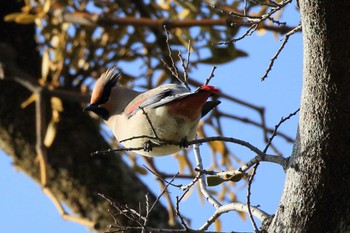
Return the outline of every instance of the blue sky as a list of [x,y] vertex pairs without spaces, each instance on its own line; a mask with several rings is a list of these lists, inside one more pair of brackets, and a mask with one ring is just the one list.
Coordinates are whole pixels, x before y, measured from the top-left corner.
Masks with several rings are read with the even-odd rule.
[[[267,125],[273,127],[283,117],[299,108],[302,82],[302,44],[301,33],[291,37],[288,43],[276,62],[266,81],[261,82],[260,78],[264,73],[271,58],[281,44],[270,32],[262,36],[253,35],[237,43],[237,47],[247,52],[249,56],[224,65],[218,65],[215,74],[215,78],[210,82],[226,93],[231,93],[235,96],[246,101],[266,108]],[[39,233],[43,232],[58,233],[64,232],[75,233],[89,232],[86,227],[67,221],[62,220],[53,204],[41,190],[40,186],[23,173],[16,171],[9,156],[0,151],[0,181],[3,188],[0,195],[0,231],[4,233],[31,232]],[[262,163],[252,187],[252,201],[254,205],[258,204],[267,212],[272,214],[276,209],[282,192],[285,175],[283,171],[278,165]],[[187,200],[181,203],[182,212],[193,219],[192,226],[196,228],[203,224],[205,220],[213,212],[213,208],[207,204],[202,205],[198,200],[198,195],[194,194]],[[263,148],[262,134],[252,127],[230,122],[225,129],[225,135],[249,141],[259,148]],[[246,231],[252,231],[249,220],[242,222],[234,212],[224,216],[225,224],[223,230]],[[223,101],[220,108],[235,111],[240,115],[255,119],[259,118],[255,112],[244,109],[238,105]],[[198,80],[205,79],[210,73],[212,67],[207,65],[199,65],[192,75]],[[281,131],[293,137],[296,133],[297,121],[298,116],[281,126]],[[292,4],[285,13],[284,19],[292,25],[297,25],[299,21],[298,15]],[[275,139],[277,144],[285,156],[291,153],[292,145],[279,139]],[[254,155],[237,146],[232,146],[232,150],[241,155],[241,159],[247,161]],[[159,194],[159,187],[151,177],[141,177],[155,193]],[[156,163],[161,166],[169,166],[168,157],[156,158]],[[241,200],[245,200],[246,191],[244,187],[237,195]],[[170,165],[174,172],[179,168]],[[209,163],[205,158],[204,166]],[[126,72],[129,67],[123,67]],[[175,196],[176,190],[172,190]],[[202,156],[206,157],[204,151]]]

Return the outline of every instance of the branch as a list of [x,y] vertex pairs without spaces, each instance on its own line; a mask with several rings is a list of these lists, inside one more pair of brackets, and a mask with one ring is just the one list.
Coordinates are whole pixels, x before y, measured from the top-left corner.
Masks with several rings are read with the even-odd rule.
[[[223,214],[232,211],[237,211],[248,212],[248,205],[246,204],[241,203],[237,202],[233,202],[222,206],[216,209],[215,213],[207,220],[205,224],[201,226],[198,230],[201,231],[207,230],[212,223]],[[256,207],[252,206],[251,205],[252,213],[252,214],[262,222],[264,222],[266,219],[270,217],[270,215]]]
[[[246,27],[250,27],[252,23],[243,22],[239,19],[233,19],[229,17],[225,17],[218,19],[208,19],[204,18],[200,19],[188,19],[182,20],[170,19],[166,19],[162,18],[158,19],[143,17],[119,17],[112,15],[105,15],[93,14],[85,12],[70,12],[60,9],[54,10],[54,14],[64,22],[78,24],[92,27],[99,26],[105,27],[114,25],[156,28],[161,29],[165,24],[168,29],[175,28],[205,27],[222,26],[232,26],[234,25]],[[261,25],[261,29],[262,28],[283,34],[291,30],[294,27],[283,26]]]
[[19,84],[27,89],[33,93],[37,93],[41,92],[43,94],[47,94],[51,96],[54,96],[66,101],[78,103],[85,103],[89,101],[89,96],[84,96],[79,92],[72,91],[61,89],[48,89],[50,88],[40,86],[37,80],[32,76],[25,72],[20,68],[13,64],[9,63],[4,64],[0,62],[0,80],[6,80],[15,82]]
[[[248,180],[247,193],[247,201],[249,216],[252,223],[256,231],[258,231],[257,226],[254,219],[252,215],[252,211],[250,203],[251,198],[251,188],[252,182],[256,174],[257,169],[259,165],[259,162],[255,164],[252,175],[250,176]],[[269,139],[268,142],[263,151],[263,153],[266,153],[272,142],[272,141],[276,135],[279,127],[286,121],[290,119],[290,118],[298,113],[300,109],[298,108],[295,112],[291,113],[286,117],[284,118],[282,117],[278,124],[275,127],[275,129],[273,133]]]
[[[200,190],[203,195],[209,203],[215,207],[217,210],[221,205],[222,204],[218,201],[208,192],[204,174],[202,174],[199,180],[199,184]],[[196,161],[197,167],[201,172],[203,169],[202,159],[201,158],[199,148],[199,144],[197,143],[195,144],[193,149]]]
[[279,11],[283,8],[288,4],[292,2],[292,0],[287,0],[285,1],[284,1],[280,4],[274,4],[274,5],[269,12],[261,16],[249,16],[245,14],[238,14],[233,12],[229,12],[216,6],[212,4],[208,4],[210,7],[222,13],[230,16],[237,17],[240,19],[246,19],[250,25],[248,29],[243,35],[238,38],[234,38],[228,41],[224,42],[217,43],[217,45],[228,44],[234,42],[236,42],[250,35],[259,27],[259,28],[263,28],[263,25],[259,25],[264,21],[267,20],[271,20],[272,22],[277,24],[279,25],[284,24],[272,18],[272,15]]
[[289,39],[289,37],[297,32],[302,30],[302,26],[300,25],[299,25],[287,33],[284,37],[283,42],[280,47],[276,53],[271,59],[270,63],[262,78],[261,77],[261,81],[264,81],[266,79],[274,64],[274,63],[281,52],[285,46]]

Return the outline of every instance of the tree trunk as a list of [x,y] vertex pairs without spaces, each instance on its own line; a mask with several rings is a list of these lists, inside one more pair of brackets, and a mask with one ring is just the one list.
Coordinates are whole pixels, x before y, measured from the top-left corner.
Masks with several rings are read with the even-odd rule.
[[[110,148],[101,134],[98,123],[82,112],[81,102],[63,101],[64,109],[60,117],[54,142],[51,147],[47,149],[47,171],[48,179],[47,186],[52,193],[72,209],[74,213],[89,220],[94,224],[94,228],[104,231],[106,226],[113,223],[113,219],[108,211],[109,207],[107,201],[98,196],[97,193],[104,194],[119,203],[126,204],[130,207],[138,209],[140,203],[145,203],[145,194],[151,192],[136,176],[134,171],[128,167],[118,155],[111,154],[104,156],[90,157],[91,152]],[[37,158],[37,153],[35,147],[36,142],[35,117],[35,103],[23,109],[20,106],[32,93],[27,89],[13,81],[0,80],[0,148],[13,158],[13,164],[39,183],[39,164],[35,162]],[[13,23],[6,23],[1,20],[0,47],[1,52],[0,63],[0,70],[5,79],[23,74],[36,80],[40,75],[40,58],[34,38],[34,25],[21,25]],[[152,211],[153,216],[150,220],[150,225],[158,227],[167,227],[168,216],[165,208],[159,204]],[[0,6],[2,19],[7,14],[20,11],[21,5],[16,1],[3,1]],[[49,92],[43,98],[49,110]],[[150,195],[150,203],[154,201],[155,197]],[[48,109],[46,114],[50,120],[50,113]],[[124,222],[127,226],[133,224]]]
[[303,33],[304,55],[303,85],[299,125],[299,138],[296,142],[287,173],[284,191],[276,214],[267,232],[350,232],[350,226],[350,79],[350,16],[349,12],[350,6],[350,0],[300,0]]

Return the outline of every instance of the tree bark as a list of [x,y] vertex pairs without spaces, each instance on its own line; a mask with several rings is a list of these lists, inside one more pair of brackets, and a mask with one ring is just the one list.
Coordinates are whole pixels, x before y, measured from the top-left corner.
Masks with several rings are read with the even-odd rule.
[[349,0],[300,0],[300,6],[302,21],[304,52],[303,83],[299,124],[299,138],[296,142],[287,172],[284,190],[279,207],[267,232],[350,232],[350,108],[350,16],[349,12],[350,6]]
[[[60,116],[60,120],[57,126],[57,132],[54,142],[51,147],[47,148],[47,171],[48,181],[47,186],[53,194],[66,204],[76,214],[89,220],[94,223],[94,229],[104,231],[106,226],[115,222],[108,211],[109,207],[108,202],[97,195],[99,193],[103,194],[122,204],[127,204],[132,208],[139,209],[139,203],[145,203],[145,194],[150,193],[149,189],[138,179],[133,170],[129,168],[117,154],[98,157],[90,157],[91,152],[110,148],[100,133],[99,124],[82,111],[81,102],[63,101],[64,110]],[[13,81],[0,80],[0,148],[13,158],[14,165],[39,183],[39,164],[35,162],[37,158],[35,126],[35,103],[23,109],[20,106],[32,93],[27,89]],[[0,25],[1,30],[0,41],[1,54],[0,61],[0,70],[5,73],[0,75],[7,79],[22,73],[27,77],[40,77],[40,58],[34,38],[35,33],[34,25],[21,25],[13,23],[6,23],[1,20]],[[153,209],[150,224],[156,227],[168,227],[167,210],[159,204]],[[1,3],[1,19],[7,14],[20,11],[21,5],[18,1],[6,1]],[[51,114],[49,102],[50,93],[46,93],[43,98],[47,106],[45,114],[49,120]],[[124,219],[117,217],[121,224],[131,226],[133,223],[127,223]],[[150,203],[156,200],[154,196],[150,195]]]

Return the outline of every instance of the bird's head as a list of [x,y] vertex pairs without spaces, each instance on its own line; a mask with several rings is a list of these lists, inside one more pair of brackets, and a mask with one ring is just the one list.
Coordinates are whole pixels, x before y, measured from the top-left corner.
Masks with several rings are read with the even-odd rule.
[[93,112],[105,120],[109,118],[110,114],[109,110],[107,106],[108,101],[110,100],[112,89],[117,83],[120,76],[120,72],[118,68],[115,66],[103,73],[100,77],[96,82],[92,92],[90,103],[84,110],[85,111],[91,111]]

